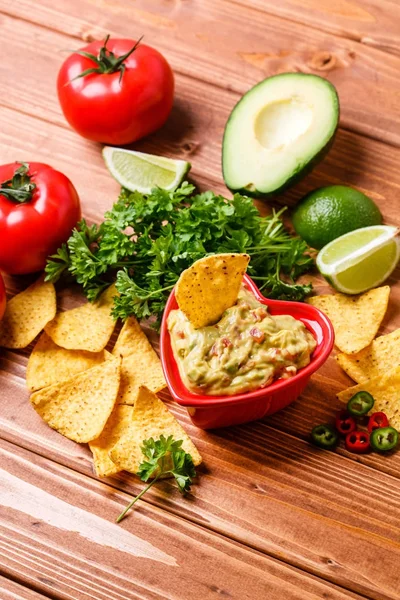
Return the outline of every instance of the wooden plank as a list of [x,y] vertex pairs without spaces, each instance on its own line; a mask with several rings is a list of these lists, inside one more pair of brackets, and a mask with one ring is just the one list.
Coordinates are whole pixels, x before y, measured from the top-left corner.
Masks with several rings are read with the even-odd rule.
[[[45,134],[39,121],[28,116],[3,109],[1,117],[1,129],[3,138],[6,142],[2,147],[4,154],[2,160],[11,160],[17,156],[21,156],[21,151],[38,152],[40,160],[49,160],[67,172],[75,182],[84,200],[85,213],[94,218],[111,205],[111,196],[115,197],[118,187],[106,173],[96,146],[86,142],[68,130],[47,124]],[[391,175],[395,171],[398,158],[395,150],[387,149],[385,145],[363,140],[368,146],[370,168],[364,174],[355,167],[357,153],[351,140],[351,134],[343,133],[343,143],[330,168],[326,160],[323,164],[329,173],[329,168],[337,169],[338,175],[346,163],[350,173],[367,179],[366,187],[375,184],[377,190],[384,185],[384,179],[390,181]],[[325,416],[329,410],[331,419],[335,410],[325,402],[321,387],[320,395],[315,400],[310,397],[306,410],[307,418],[298,413],[297,407],[301,406],[300,414],[304,407],[298,403],[287,411],[278,415],[274,423],[275,427],[281,427],[280,423],[287,418],[287,432],[296,433],[300,422],[304,428],[299,434],[303,436],[307,434],[318,412],[319,405],[325,408]],[[4,353],[5,359],[2,367],[13,373],[18,372],[23,377],[25,363],[15,362],[12,355]],[[388,199],[384,208],[389,210],[388,217],[395,214],[395,185],[387,191]],[[385,468],[390,468],[390,472],[398,472],[398,465],[394,456],[390,460],[373,457],[374,465],[381,461]],[[23,437],[30,426],[30,415],[24,427],[17,429],[17,439]],[[47,429],[45,435],[36,437],[36,447],[46,447]],[[19,410],[18,406],[12,405],[11,421]],[[96,197],[97,206],[93,206],[93,189],[98,190]],[[24,127],[24,140],[17,134]],[[91,163],[91,169],[83,169],[82,165]],[[8,394],[13,398],[14,392],[11,388]],[[320,467],[323,472],[324,464],[322,457]],[[204,165],[208,156],[203,156]],[[167,147],[167,138],[163,142]],[[335,366],[332,361],[328,364]],[[313,490],[317,490],[319,483]],[[299,473],[300,480],[303,475]]]
[[[400,118],[398,108],[400,58],[348,40],[229,2],[203,0],[195,2],[167,3],[157,0],[139,0],[128,5],[124,0],[119,0],[107,5],[87,0],[76,2],[43,0],[35,11],[29,10],[30,0],[13,3],[0,0],[0,10],[5,13],[2,19],[2,34],[15,50],[8,61],[3,61],[0,67],[2,81],[9,84],[0,101],[6,104],[17,96],[19,100],[16,106],[32,103],[31,94],[40,91],[42,98],[38,104],[55,102],[55,76],[68,48],[79,47],[78,41],[30,26],[36,23],[84,40],[103,36],[107,33],[130,37],[144,33],[146,41],[164,52],[175,71],[242,94],[253,84],[267,76],[286,71],[295,71],[318,74],[328,78],[337,86],[341,100],[342,112],[341,122],[343,127],[398,145],[400,144]],[[202,96],[203,100],[223,103],[223,95],[214,89],[211,97]],[[25,77],[20,79],[13,76],[17,69],[23,70]],[[6,14],[28,20],[29,24],[7,17]],[[35,69],[29,69],[29,60],[35,60]],[[50,77],[51,84],[44,94],[44,86]],[[29,84],[30,75],[35,78],[34,86]],[[46,118],[52,118],[55,110],[50,110]],[[40,66],[41,77],[38,82],[36,75]],[[25,51],[30,47],[35,48],[34,54]],[[41,54],[46,57],[43,64]]]
[[[400,592],[400,575],[395,567],[400,557],[400,484],[399,480],[337,455],[321,452],[302,441],[259,422],[215,432],[203,432],[190,424],[185,410],[173,404],[171,408],[198,446],[204,458],[205,467],[200,469],[200,476],[191,497],[184,501],[170,482],[163,483],[147,495],[147,501],[187,520],[205,527],[341,586],[379,600],[396,598]],[[29,405],[27,392],[21,378],[23,367],[20,363],[6,374],[0,371],[0,402],[3,407],[0,423],[0,437],[52,459],[85,475],[93,477],[90,454],[86,447],[71,442],[47,427]],[[143,486],[134,476],[121,474],[108,480],[115,488],[137,494]],[[388,565],[371,579],[372,567],[378,560]],[[89,501],[84,491],[75,495],[76,502]],[[53,478],[61,468],[55,465],[46,467]]]
[[174,600],[191,598],[205,600],[221,596],[242,600],[253,598],[277,598],[282,596],[288,599],[315,600],[324,597],[334,600],[360,597],[260,554],[142,502],[130,518],[118,525],[112,520],[129,498],[125,492],[117,492],[107,485],[90,479],[6,443],[0,442],[1,465],[0,474],[0,564],[3,571],[11,575],[18,572],[20,580],[60,599],[93,600],[167,599]]
[[326,0],[284,0],[278,3],[268,0],[230,0],[248,8],[253,8],[265,13],[267,18],[272,14],[347,38],[351,39],[383,51],[399,55],[400,51],[399,8],[397,2],[382,0]]
[[2,600],[44,600],[50,597],[48,595],[44,596],[30,589],[0,575],[0,591]]
[[[188,508],[178,494],[169,494],[170,484],[166,483],[149,497],[151,502],[194,522],[253,546],[259,551],[279,558],[373,598],[398,598],[399,582],[394,576],[399,552],[398,481],[340,457],[321,453],[289,435],[285,435],[261,423],[221,433],[203,434],[190,428],[205,455],[207,470],[196,489],[196,502]],[[85,212],[94,218],[111,204],[109,191],[116,195],[117,186],[107,178],[96,146],[81,140],[70,131],[52,124],[57,111],[40,96],[53,93],[47,83],[29,102],[22,89],[12,98],[20,113],[8,109],[3,111],[2,135],[5,140],[4,151],[15,156],[16,151],[29,149],[56,161],[60,168],[66,162],[71,178],[82,186]],[[11,373],[4,384],[1,377],[0,388],[7,411],[2,415],[5,436],[42,452],[89,474],[88,452],[36,423],[26,398],[20,389],[26,361],[23,354],[4,353],[5,367]],[[177,147],[171,152],[185,151],[185,143],[193,143],[187,150],[204,162],[204,169],[197,167],[201,184],[208,183],[200,174],[213,172],[219,182],[219,143],[208,144],[208,138],[222,131],[221,122],[210,119],[220,110],[213,86],[201,84],[194,88],[192,78],[180,77],[181,87],[190,87],[190,92],[182,96],[192,112],[195,132],[201,134],[202,148],[191,138],[182,142],[182,127],[176,127]],[[342,166],[333,165],[333,174],[350,163],[353,176],[367,182],[383,201],[382,189],[390,197],[385,209],[388,218],[396,213],[394,200],[398,185],[384,182],[396,168],[396,155],[382,144],[377,144],[379,160],[372,169],[372,174],[360,174],[364,166],[352,141],[359,137],[344,133],[343,153],[337,153]],[[114,491],[102,484],[82,483],[80,476],[65,496],[74,500],[82,486],[86,490],[79,498],[80,507],[93,507],[85,486],[100,485],[109,498]],[[14,531],[11,538],[18,538],[19,556],[27,581],[35,581],[37,576],[26,557],[26,536]],[[58,495],[59,466],[46,462],[49,476],[47,489]],[[331,590],[310,588],[295,580],[303,598],[329,594]],[[112,486],[123,486],[134,492],[139,489],[136,481],[130,477],[112,480]],[[62,574],[63,594],[79,593],[79,600],[88,588],[71,591],[66,568]],[[290,598],[292,590],[281,586],[281,579],[289,580],[286,572],[279,575],[277,584],[270,593],[282,592]],[[47,544],[35,556],[39,565],[43,565],[43,551],[49,552],[48,536],[52,538],[52,530],[46,530],[43,536]],[[154,137],[150,142],[159,152],[158,138],[168,148],[171,132],[163,132],[160,138]],[[372,567],[378,560],[388,568],[371,582]],[[37,27],[31,41],[40,40],[38,47],[44,46],[48,38]],[[54,578],[40,583],[44,591],[54,590]],[[7,568],[12,575],[18,568],[7,553]],[[93,191],[102,186],[104,180],[106,188],[99,191],[98,205],[94,206]],[[44,67],[52,65],[47,48],[42,55]],[[382,171],[381,159],[390,156],[388,171]],[[45,125],[30,115],[35,112],[50,121]],[[260,593],[257,574],[256,587],[244,590],[250,594]],[[66,554],[59,554],[62,567],[70,562]],[[210,552],[203,564],[219,560]],[[22,61],[22,50],[18,50],[22,62],[31,73],[33,64]],[[174,124],[182,121],[182,103]],[[33,482],[43,478],[35,469]],[[95,165],[90,173],[81,166]],[[236,95],[226,91],[226,98],[233,99]],[[137,597],[143,592],[134,590],[131,597]],[[372,498],[365,510],[365,496]],[[143,510],[157,510],[145,503]],[[76,569],[73,577],[82,585]],[[16,123],[7,122],[18,114]],[[224,553],[232,557],[230,546]],[[243,437],[238,444],[238,430]],[[21,129],[27,137],[21,140]],[[243,566],[239,573],[243,581]],[[235,586],[235,593],[242,592]]]

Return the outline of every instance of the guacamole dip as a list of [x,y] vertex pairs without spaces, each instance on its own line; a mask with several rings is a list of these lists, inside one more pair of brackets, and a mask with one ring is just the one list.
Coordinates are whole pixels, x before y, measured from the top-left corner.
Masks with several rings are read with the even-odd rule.
[[195,329],[181,310],[171,311],[167,322],[174,354],[183,382],[191,392],[213,395],[229,395],[250,391],[270,385],[276,378],[289,378],[296,374],[297,370],[309,364],[311,354],[317,345],[315,339],[302,322],[288,315],[270,316],[265,305],[257,301],[253,294],[242,287],[236,304],[225,311],[220,321],[214,325]]

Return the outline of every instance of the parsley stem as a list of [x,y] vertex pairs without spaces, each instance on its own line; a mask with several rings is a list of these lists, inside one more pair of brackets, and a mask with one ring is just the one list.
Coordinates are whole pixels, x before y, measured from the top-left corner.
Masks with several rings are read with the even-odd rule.
[[127,513],[137,501],[138,500],[155,484],[159,477],[159,475],[158,475],[134,498],[124,510],[118,517],[116,520],[117,524],[118,523],[124,518]]
[[288,242],[286,246],[282,242],[276,245],[262,245],[254,247],[248,247],[244,250],[251,255],[254,255],[267,252],[274,252],[279,253],[279,252],[283,253],[288,251],[292,249],[293,243]]

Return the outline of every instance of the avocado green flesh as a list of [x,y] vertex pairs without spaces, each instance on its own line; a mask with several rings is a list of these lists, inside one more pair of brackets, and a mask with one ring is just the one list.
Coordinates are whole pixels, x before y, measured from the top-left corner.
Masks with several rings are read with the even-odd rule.
[[326,153],[332,143],[339,119],[339,102],[335,88],[327,81],[317,76],[294,73],[287,73],[265,79],[246,93],[234,108],[226,125],[223,142],[222,163],[224,179],[228,188],[255,196],[273,196],[298,181],[313,168]]

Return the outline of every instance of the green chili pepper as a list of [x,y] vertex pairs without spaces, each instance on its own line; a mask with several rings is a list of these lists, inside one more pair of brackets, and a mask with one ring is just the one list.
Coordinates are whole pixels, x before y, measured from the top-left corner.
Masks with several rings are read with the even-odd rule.
[[311,432],[311,439],[313,443],[317,446],[321,448],[329,449],[335,447],[339,440],[339,436],[335,428],[328,424],[321,424],[313,428]]
[[374,399],[372,395],[365,391],[361,391],[352,396],[347,405],[347,409],[350,414],[354,416],[361,416],[365,415],[373,408],[374,404]]
[[379,452],[385,452],[389,451],[393,449],[397,446],[399,438],[399,434],[397,430],[392,427],[388,426],[389,427],[380,428],[373,430],[370,435],[370,443],[373,449]]

